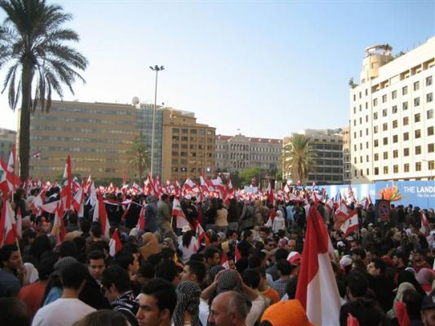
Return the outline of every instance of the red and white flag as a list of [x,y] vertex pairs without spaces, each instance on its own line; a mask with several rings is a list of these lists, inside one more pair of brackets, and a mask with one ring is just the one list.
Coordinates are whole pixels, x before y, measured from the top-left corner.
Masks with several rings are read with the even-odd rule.
[[197,223],[196,230],[196,235],[198,240],[197,241],[197,248],[198,250],[201,246],[201,244],[204,240],[206,246],[209,244],[209,240],[205,232],[200,223]]
[[228,270],[229,268],[229,262],[228,257],[226,251],[223,251],[221,261],[222,268],[223,267]]
[[111,257],[114,257],[118,251],[119,252],[122,248],[122,244],[118,233],[118,229],[115,229],[110,240],[109,245],[109,253]]
[[341,226],[340,229],[344,234],[345,238],[346,237],[353,232],[359,229],[358,214],[356,210],[354,210],[350,212],[345,221]]
[[317,209],[317,205],[312,205],[309,210],[307,221],[307,228],[300,272],[297,287],[296,297],[304,307],[311,322],[318,326],[325,325],[338,325],[341,305],[340,298],[337,285],[331,263],[329,252],[329,246],[330,240],[322,217]]
[[421,226],[419,230],[421,233],[427,236],[429,233],[429,225],[428,220],[425,213],[423,212],[421,212]]
[[179,200],[176,198],[174,198],[173,203],[172,215],[176,218],[176,228],[180,228],[181,230],[185,225],[190,226],[190,224],[186,218],[180,204]]
[[67,159],[63,175],[62,182],[61,198],[63,203],[64,208],[67,210],[71,210],[73,209],[72,204],[72,179],[71,164],[71,160],[69,155]]
[[93,220],[94,222],[99,221],[101,226],[102,234],[107,237],[109,237],[109,233],[110,225],[107,216],[107,214],[105,206],[101,192],[97,194],[98,200],[94,208]]
[[56,244],[59,244],[64,241],[66,233],[66,230],[64,220],[64,215],[63,204],[61,200],[60,200],[56,202],[57,206],[55,210],[55,216],[51,234],[55,237],[56,241]]
[[16,224],[14,216],[14,212],[8,199],[6,195],[3,198],[3,206],[1,214],[0,225],[0,247],[4,245],[12,244],[16,244]]
[[138,221],[136,228],[140,230],[144,230],[145,228],[145,214],[146,204],[144,204],[141,208],[139,216]]

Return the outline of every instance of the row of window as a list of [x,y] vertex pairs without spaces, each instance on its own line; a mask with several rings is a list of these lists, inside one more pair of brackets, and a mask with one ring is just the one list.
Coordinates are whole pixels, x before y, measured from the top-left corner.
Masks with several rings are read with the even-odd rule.
[[[180,141],[180,138],[182,142],[187,142],[189,141],[189,137],[187,136],[182,136],[181,138],[178,136],[172,136],[172,141]],[[206,139],[203,137],[198,138],[196,137],[190,137],[190,142],[195,142],[199,141],[201,143],[205,142]],[[214,142],[214,138],[207,138],[207,142],[209,143],[213,143]]]
[[70,137],[63,137],[49,136],[45,136],[31,135],[30,139],[32,140],[45,141],[50,141],[71,142],[76,142],[95,143],[116,144],[130,144],[130,145],[134,142],[127,140],[118,139],[104,138],[92,138]]
[[[181,134],[187,135],[190,131],[190,134],[209,135],[214,135],[214,131],[212,130],[197,129],[190,129],[185,128],[181,129]],[[180,134],[180,129],[178,128],[172,128],[172,132],[174,135],[178,135]]]
[[[418,172],[422,171],[422,164],[427,162],[427,166],[428,170],[435,170],[435,162],[433,159],[432,161],[424,162],[416,162],[414,163],[415,171]],[[405,163],[403,166],[403,170],[402,172],[407,173],[411,172],[410,171],[410,167],[411,167],[410,163]],[[396,174],[401,172],[399,168],[399,165],[395,164],[397,165],[393,165],[392,169],[392,173]],[[390,172],[389,166],[383,166],[382,169],[383,174],[389,174]],[[374,175],[379,175],[380,173],[380,168],[375,166],[374,171]],[[362,178],[364,176],[363,169],[360,169],[359,173]],[[354,176],[358,178],[358,170],[354,170]],[[366,172],[366,176],[369,176],[369,170],[367,167]]]
[[61,151],[70,152],[91,153],[102,153],[121,154],[125,154],[126,150],[117,149],[111,148],[96,148],[82,147],[84,148],[78,147],[72,147],[50,146],[38,146],[39,150],[44,151]]
[[47,126],[35,125],[31,125],[30,129],[32,130],[51,131],[57,131],[68,132],[89,133],[101,134],[108,133],[113,134],[132,135],[134,131],[128,130],[106,129],[88,128],[81,128],[65,127]]
[[45,115],[38,115],[40,116],[35,116],[35,119],[42,121],[53,121],[69,123],[89,123],[96,124],[117,125],[131,125],[133,121],[127,120],[122,120],[116,119],[118,120],[96,119],[89,118],[69,117],[60,117]]
[[[422,153],[422,145],[418,145],[414,147],[414,155],[421,155]],[[433,143],[427,145],[427,152],[430,153],[434,153],[435,149],[435,144]],[[403,148],[403,156],[406,157],[410,156],[410,148]],[[398,158],[399,156],[399,150],[393,150],[392,153],[392,158]],[[388,160],[389,158],[389,153],[390,152],[386,151],[382,153],[382,156],[384,160]],[[374,162],[379,161],[379,153],[374,153],[373,158]],[[369,155],[366,155],[366,160],[367,164],[370,160],[369,159]],[[354,163],[356,164],[358,163],[357,158],[358,157],[354,157]],[[363,163],[363,156],[360,156],[360,163]]]
[[121,115],[125,115],[129,116],[132,114],[132,110],[119,110],[118,108],[115,110],[93,109],[88,108],[68,107],[54,107],[54,106],[49,110],[53,111],[64,112],[68,112],[68,113],[72,112],[79,113],[93,114],[101,116],[102,115],[115,115],[117,116]]
[[[208,149],[206,150],[211,151],[213,150],[213,146],[211,145],[207,145],[207,146],[200,144],[198,145],[194,144],[190,144],[189,146],[190,150],[203,150]],[[187,149],[189,145],[185,144],[181,144],[175,143],[173,144],[172,145],[172,149],[176,150],[177,149],[181,148],[182,149]]]
[[[178,157],[178,156],[182,157],[186,157],[188,156],[187,152],[180,152],[180,153],[177,151],[172,151],[172,156],[174,157]],[[199,154],[198,152],[198,157],[209,157],[209,158],[213,157],[213,153],[204,153],[200,152]],[[190,157],[197,157],[197,154],[195,152],[191,152],[190,155]]]
[[[432,76],[430,76],[425,79],[425,82],[426,86],[431,86],[433,81]],[[413,83],[413,90],[417,92],[420,88],[420,81],[417,81]],[[408,86],[404,86],[403,88],[402,86],[402,95],[404,95],[408,94]],[[395,90],[391,92],[391,99],[396,99],[397,97],[397,90]],[[382,99],[382,103],[385,103],[387,100],[387,94],[385,94],[381,97]],[[374,99],[373,101],[373,105],[376,106],[377,104],[377,100],[379,99]],[[356,101],[357,99],[356,94],[353,95],[353,100]],[[365,96],[369,95],[368,94],[368,90],[366,88],[365,92]],[[362,96],[362,92],[359,92],[359,97],[361,100]]]

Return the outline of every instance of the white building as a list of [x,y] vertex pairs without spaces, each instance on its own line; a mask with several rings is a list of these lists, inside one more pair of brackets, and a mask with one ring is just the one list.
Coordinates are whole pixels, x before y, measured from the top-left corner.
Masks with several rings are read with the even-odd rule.
[[366,56],[363,61],[363,66],[359,85],[351,83],[350,98],[350,132],[352,183],[361,183],[384,180],[423,180],[434,179],[435,141],[434,129],[435,125],[433,96],[434,90],[433,82],[435,70],[435,37],[410,52],[394,57],[391,53],[392,48],[388,45],[379,45],[366,48]]

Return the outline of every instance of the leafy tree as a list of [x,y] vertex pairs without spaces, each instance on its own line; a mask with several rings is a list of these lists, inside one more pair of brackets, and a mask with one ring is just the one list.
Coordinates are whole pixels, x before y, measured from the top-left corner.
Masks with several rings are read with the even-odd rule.
[[142,180],[142,178],[147,171],[150,170],[151,164],[150,152],[148,151],[147,147],[143,141],[142,142],[142,137],[137,137],[134,142],[131,149],[127,152],[129,165],[134,169],[135,169],[140,180]]
[[70,29],[61,26],[71,20],[72,16],[63,12],[63,7],[54,4],[48,5],[45,0],[0,0],[0,7],[6,14],[6,19],[0,27],[0,69],[8,66],[2,92],[8,89],[8,97],[10,109],[15,110],[21,97],[21,110],[19,134],[19,148],[20,176],[24,181],[29,174],[30,128],[30,115],[39,107],[44,113],[49,111],[51,104],[53,91],[63,99],[62,83],[66,85],[70,91],[74,94],[72,86],[76,79],[84,81],[83,77],[76,71],[86,69],[88,62],[84,56],[64,43],[69,41],[76,42],[80,41],[77,33]]
[[253,167],[255,168],[250,168],[243,171],[239,174],[241,186],[250,185],[253,178],[257,178],[259,183],[261,180],[262,175],[263,177],[264,172],[262,169]]
[[316,163],[316,159],[317,155],[311,144],[310,138],[303,135],[295,134],[292,137],[290,142],[284,146],[283,151],[282,165],[284,174],[290,173],[294,181],[300,180],[302,184],[305,183],[308,178],[308,173],[315,170]]

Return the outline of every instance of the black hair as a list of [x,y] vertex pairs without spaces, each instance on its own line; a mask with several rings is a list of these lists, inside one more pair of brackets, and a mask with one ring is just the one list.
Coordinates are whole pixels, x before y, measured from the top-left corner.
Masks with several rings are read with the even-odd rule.
[[281,274],[283,276],[287,276],[291,274],[292,267],[290,263],[286,260],[282,259],[283,260],[279,260],[276,264],[276,266],[278,270]]
[[240,258],[235,264],[236,265],[236,269],[239,273],[243,273],[243,271],[247,269],[249,265],[249,263],[248,258],[244,257]]
[[110,249],[108,243],[105,241],[102,240],[94,242],[90,245],[89,250],[92,251],[99,250],[105,252],[103,251],[109,252]]
[[376,258],[371,261],[374,265],[376,269],[380,269],[380,273],[383,274],[384,274],[386,269],[386,265],[385,261],[379,258]]
[[252,231],[248,230],[246,230],[244,231],[242,236],[243,240],[247,240],[248,237],[252,235]]
[[97,238],[100,238],[102,234],[102,231],[100,225],[96,224],[95,224],[90,228],[90,232]]
[[41,260],[40,261],[37,265],[36,267],[38,271],[38,276],[40,281],[44,281],[48,279],[50,275],[54,270],[54,266],[58,259],[58,258],[57,254],[56,254],[51,251],[45,254],[45,256],[41,256]]
[[406,304],[406,309],[408,313],[410,320],[420,319],[420,312],[423,301],[423,296],[417,292],[413,290],[405,290],[403,293],[403,297],[402,301]]
[[31,317],[27,307],[23,301],[17,298],[0,298],[0,325],[17,326],[31,326]]
[[182,237],[182,245],[187,248],[189,247],[192,239],[193,233],[192,235],[192,231],[188,231],[184,233]]
[[205,255],[206,260],[211,259],[213,259],[215,254],[218,253],[220,256],[221,254],[220,250],[215,247],[207,247],[204,252],[204,257]]
[[286,289],[286,293],[288,296],[288,300],[290,300],[295,299],[296,295],[297,286],[298,280],[298,276],[291,277],[287,284]]
[[174,259],[175,253],[177,252],[171,248],[162,248],[161,252],[160,253],[162,257],[163,260],[170,260]]
[[97,260],[101,259],[105,260],[105,255],[103,251],[99,250],[94,250],[90,252],[89,252],[87,256],[87,263],[89,264],[91,260]]
[[201,253],[195,253],[190,256],[190,261],[196,261],[202,263],[206,262],[205,261],[205,256]]
[[210,243],[217,242],[215,241],[220,241],[220,236],[216,234],[212,234],[209,238]]
[[248,258],[248,264],[250,269],[256,268],[261,266],[262,260],[259,256],[255,255],[254,255]]
[[155,268],[152,264],[148,262],[144,262],[140,267],[138,271],[138,274],[145,278],[150,279],[154,277],[155,277]]
[[60,270],[60,274],[62,282],[63,288],[72,288],[78,290],[83,282],[88,278],[88,272],[85,266],[80,263],[76,262],[67,265]]
[[121,294],[131,289],[131,283],[130,278],[128,272],[124,269],[118,266],[114,265],[115,266],[110,266],[103,271],[102,276],[101,282],[104,287],[108,289],[114,284],[120,294]]
[[79,218],[79,224],[80,230],[84,233],[88,233],[90,232],[91,224],[89,220],[85,218],[81,218],[80,220]]
[[357,299],[349,301],[342,306],[340,310],[340,326],[346,326],[349,313],[353,315],[358,321],[359,325],[370,326],[389,326],[390,324],[388,319],[382,309],[376,301],[364,298],[357,298]]
[[355,248],[353,249],[352,250],[352,255],[356,255],[361,257],[361,259],[365,259],[366,257],[366,251],[364,249],[360,248]]
[[162,194],[161,196],[161,200],[164,201],[168,198],[170,197],[166,194]]
[[366,294],[368,287],[368,282],[367,277],[363,274],[359,272],[352,272],[352,273],[348,275],[345,281],[346,281],[346,285],[353,297],[354,298],[360,297],[364,297]]
[[123,252],[124,250],[129,252],[133,254],[135,254],[139,253],[139,250],[137,244],[131,242],[127,242],[129,243],[125,243],[122,247]]
[[178,274],[178,270],[174,261],[168,260],[162,260],[164,261],[160,262],[156,269],[156,276],[157,276],[170,282],[172,282],[174,279]]
[[163,258],[161,254],[159,253],[155,254],[153,254],[148,257],[147,262],[149,262],[152,266],[156,266],[161,262]]
[[285,249],[284,248],[280,248],[276,250],[275,257],[276,261],[282,260],[282,259],[286,260],[288,256],[289,252]]
[[250,268],[248,269],[246,269],[242,274],[242,278],[244,283],[251,288],[256,289],[257,289],[261,280],[260,274],[254,269]]
[[175,309],[177,301],[177,295],[174,286],[169,282],[163,279],[159,278],[155,278],[148,281],[142,288],[142,293],[148,295],[152,296],[156,299],[160,312],[168,308],[171,318]]
[[84,317],[72,325],[75,326],[90,326],[88,325],[97,326],[123,326],[132,325],[127,321],[127,317],[120,312],[104,309],[100,309],[89,314]]
[[77,224],[78,220],[78,218],[77,214],[73,213],[72,213],[68,216],[68,220],[69,224]]
[[13,244],[7,244],[9,245],[5,245],[0,248],[0,263],[4,268],[3,263],[3,262],[7,262],[10,258],[13,252],[18,251],[18,249],[17,245]]
[[77,255],[77,248],[76,244],[73,241],[67,240],[65,241],[64,241],[59,245],[58,249],[60,256],[60,258],[69,257],[74,257],[74,259]]
[[135,258],[131,252],[120,250],[115,256],[113,262],[113,264],[115,264],[126,270],[128,270],[129,265],[135,264],[134,263]]
[[47,235],[41,235],[37,236],[30,249],[30,255],[36,259],[37,260],[39,260],[41,256],[44,252],[50,251],[52,250],[52,246],[50,240]]
[[189,270],[192,274],[196,275],[196,279],[198,280],[198,283],[202,283],[205,278],[206,274],[206,266],[202,262],[190,260],[186,264],[186,266],[189,266]]

